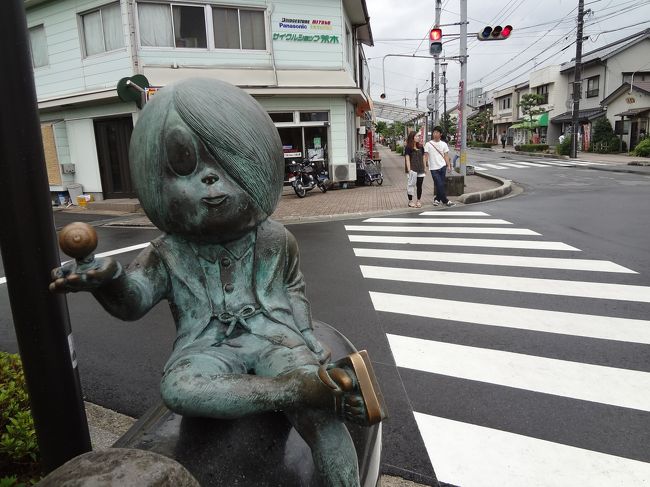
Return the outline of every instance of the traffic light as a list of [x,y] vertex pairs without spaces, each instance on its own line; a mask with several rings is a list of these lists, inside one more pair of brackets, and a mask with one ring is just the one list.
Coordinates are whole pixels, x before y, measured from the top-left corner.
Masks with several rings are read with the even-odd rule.
[[483,41],[505,40],[509,37],[513,29],[511,25],[507,25],[503,27],[499,26],[492,27],[487,25],[481,32],[477,33],[478,40]]
[[432,28],[430,31],[430,55],[439,55],[442,51],[442,41],[441,43],[442,35],[442,30],[439,28]]

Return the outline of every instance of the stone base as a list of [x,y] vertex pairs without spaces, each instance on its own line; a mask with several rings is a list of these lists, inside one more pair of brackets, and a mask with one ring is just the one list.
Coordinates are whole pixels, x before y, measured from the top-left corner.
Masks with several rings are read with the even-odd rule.
[[[161,404],[147,413],[116,443],[116,447],[137,448],[152,451],[176,460],[191,472],[203,487],[234,485],[245,487],[269,487],[318,486],[323,485],[316,472],[309,447],[282,413],[267,413],[234,420],[220,420],[193,418],[185,418],[168,410]],[[356,447],[362,487],[375,487],[378,483],[381,446],[381,424],[368,428],[345,423]],[[319,322],[314,322],[315,335],[331,349],[334,361],[356,350],[346,338],[330,326]]]
[[446,196],[459,196],[464,193],[465,177],[461,175],[457,175],[454,173],[447,175],[445,183]]

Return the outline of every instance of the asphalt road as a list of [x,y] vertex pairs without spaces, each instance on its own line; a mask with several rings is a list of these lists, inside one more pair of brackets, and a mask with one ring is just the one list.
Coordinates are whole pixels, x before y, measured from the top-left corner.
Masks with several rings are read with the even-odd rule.
[[[518,167],[501,165],[500,169],[484,168],[487,172],[513,180],[525,190],[515,197],[448,210],[463,220],[465,211],[485,212],[485,218],[505,219],[510,224],[460,223],[423,225],[414,221],[429,216],[405,215],[419,229],[442,226],[450,229],[443,234],[414,231],[411,222],[377,221],[385,229],[363,230],[363,220],[307,224],[288,226],[298,240],[314,317],[334,325],[356,345],[369,351],[388,402],[391,417],[384,426],[384,471],[429,484],[434,476],[430,455],[440,480],[459,485],[472,485],[472,467],[487,476],[495,469],[504,476],[513,474],[488,454],[463,460],[463,452],[471,454],[485,431],[508,435],[501,442],[532,452],[570,458],[576,451],[616,471],[607,461],[634,461],[645,468],[650,460],[650,406],[646,391],[614,390],[602,397],[592,392],[600,384],[576,383],[559,392],[555,384],[533,387],[531,377],[522,372],[523,385],[513,383],[512,374],[497,369],[492,377],[475,376],[461,366],[473,363],[475,352],[485,353],[489,364],[506,358],[540,373],[572,374],[571,365],[586,366],[587,377],[593,370],[613,373],[610,383],[604,372],[603,389],[622,380],[616,373],[638,373],[629,384],[645,384],[650,370],[650,345],[631,338],[596,338],[588,332],[545,332],[525,326],[501,325],[497,314],[496,323],[477,323],[454,317],[470,304],[486,306],[475,313],[502,312],[504,317],[521,314],[524,322],[537,323],[538,317],[527,319],[525,310],[622,319],[639,326],[649,314],[646,286],[650,286],[649,210],[650,176],[551,165]],[[137,322],[125,323],[108,316],[90,295],[80,294],[68,297],[85,399],[137,418],[158,400],[158,381],[174,337],[173,322],[165,302]],[[552,268],[516,264],[472,263],[463,259],[470,253],[482,257],[564,258],[608,261],[635,272],[578,271],[556,263]],[[156,238],[159,231],[98,226],[100,252],[129,246]],[[473,239],[555,241],[581,251],[497,247],[464,246]],[[0,287],[0,350],[16,351],[5,286]],[[454,237],[461,241],[416,245],[358,239],[351,243],[352,235],[387,237]],[[458,262],[412,260],[389,254],[406,250],[443,252],[462,256]],[[542,235],[526,236],[458,234],[459,228],[527,228]],[[538,161],[530,158],[508,158],[476,151],[472,160],[478,165]],[[522,289],[501,282],[505,277],[545,279],[539,286]],[[603,297],[593,297],[588,290],[602,283],[635,286],[605,289]],[[383,256],[357,257],[354,248],[387,251]],[[578,471],[566,482],[536,485],[581,485]],[[429,351],[422,363],[413,362],[417,349]],[[120,262],[129,263],[135,252],[117,255]],[[570,448],[569,452],[539,447],[548,444]],[[380,274],[386,266],[397,270],[391,278]],[[73,216],[56,214],[57,227]],[[439,300],[426,317],[427,299]],[[452,308],[444,318],[436,313],[448,304]],[[418,270],[434,273],[418,277],[423,282],[413,283]],[[390,311],[389,296],[396,298],[399,307]],[[459,473],[454,457],[468,466]],[[641,297],[627,297],[627,291],[641,292]],[[516,454],[492,448],[503,457]],[[568,367],[564,373],[553,369],[557,364]],[[537,470],[523,462],[529,473]],[[533,485],[519,478],[519,485]],[[573,289],[563,282],[578,283]],[[439,356],[438,365],[428,363]],[[480,277],[491,276],[482,285]],[[494,485],[512,485],[501,480]],[[591,475],[601,475],[597,467]]]

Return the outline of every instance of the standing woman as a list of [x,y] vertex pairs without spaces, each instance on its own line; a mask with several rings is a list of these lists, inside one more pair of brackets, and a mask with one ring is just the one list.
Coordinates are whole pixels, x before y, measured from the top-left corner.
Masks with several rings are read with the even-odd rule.
[[[422,194],[422,189],[425,173],[424,149],[421,143],[421,136],[412,130],[408,135],[406,143],[405,156],[406,161],[407,185],[408,207],[422,208],[421,199]],[[412,202],[413,195],[415,188],[417,196],[416,204]]]

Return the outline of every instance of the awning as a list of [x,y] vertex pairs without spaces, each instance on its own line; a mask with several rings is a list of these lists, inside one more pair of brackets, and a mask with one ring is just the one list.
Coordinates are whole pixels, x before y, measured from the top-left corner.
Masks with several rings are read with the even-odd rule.
[[527,120],[511,125],[510,128],[517,129],[519,128],[524,129],[532,129],[540,127],[548,127],[548,112],[536,115],[533,115],[533,121]]
[[397,105],[374,101],[373,104],[373,110],[375,118],[404,122],[409,122],[420,118],[424,116],[425,112],[417,109],[413,109]]
[[[601,108],[596,108],[592,109],[580,110],[578,114],[578,121],[582,122],[589,121],[599,118],[606,115],[606,111]],[[553,123],[568,123],[572,122],[572,111],[568,111],[552,118],[551,121]]]
[[638,108],[630,109],[624,112],[614,115],[616,116],[620,116],[635,117],[645,112],[649,112],[650,111],[650,107],[647,107],[643,108]]

